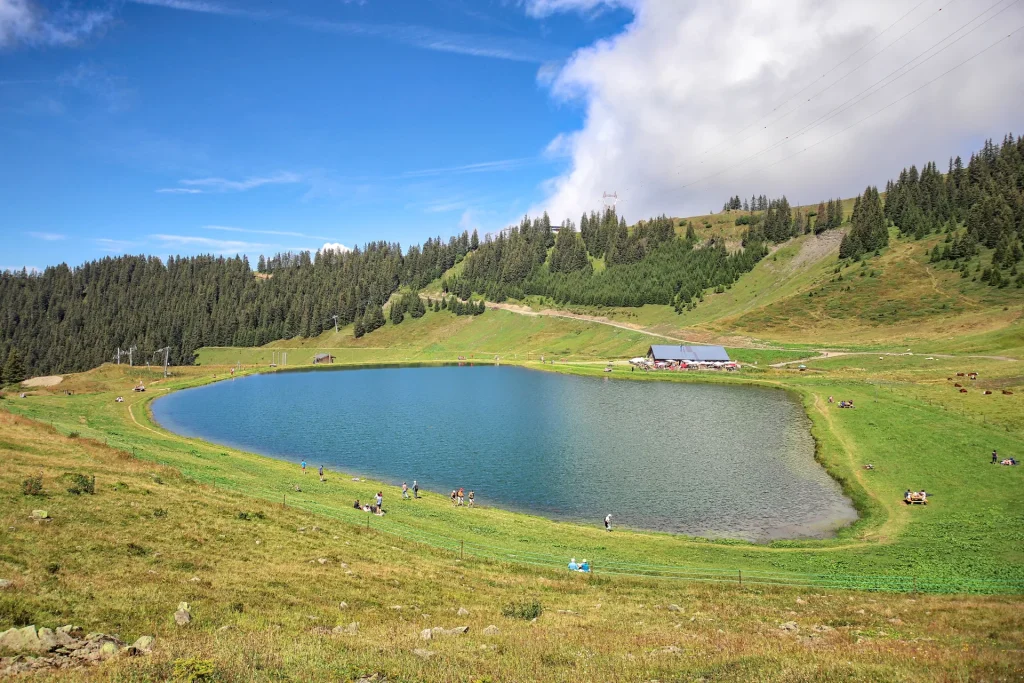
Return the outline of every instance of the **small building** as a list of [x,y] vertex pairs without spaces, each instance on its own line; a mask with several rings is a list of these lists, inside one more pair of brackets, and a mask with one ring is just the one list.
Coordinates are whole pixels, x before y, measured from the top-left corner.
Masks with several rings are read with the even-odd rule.
[[319,364],[334,363],[335,357],[327,353],[322,353],[314,355],[313,364]]
[[723,346],[663,345],[652,345],[649,349],[647,357],[655,362],[679,363],[683,362],[690,363],[727,363],[732,362]]

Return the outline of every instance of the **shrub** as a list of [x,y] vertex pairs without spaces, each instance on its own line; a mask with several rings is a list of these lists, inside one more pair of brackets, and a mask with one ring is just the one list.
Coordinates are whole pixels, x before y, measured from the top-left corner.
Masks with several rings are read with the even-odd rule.
[[213,680],[215,672],[214,662],[210,660],[201,659],[197,657],[191,657],[187,659],[177,659],[174,663],[174,671],[173,676],[174,680],[185,681],[189,683],[199,683]]
[[244,604],[236,601],[231,603],[230,606],[231,611],[238,613],[244,613],[245,609]]
[[153,510],[153,516],[156,518],[165,518],[168,514],[166,509],[158,508]]
[[60,564],[53,562],[48,564],[45,568],[48,573],[52,574],[56,574],[60,569]]
[[529,602],[514,602],[507,604],[502,607],[502,615],[509,618],[517,618],[529,621],[540,616],[543,610],[542,606],[537,600]]
[[84,493],[91,495],[95,493],[95,476],[89,477],[76,473],[65,473],[64,478],[69,484],[67,490],[70,494],[79,495]]
[[73,439],[77,439],[80,435],[81,434],[77,431],[72,431],[68,433],[68,438]]
[[43,495],[42,484],[42,476],[36,476],[34,477],[30,477],[22,482],[22,494],[28,496],[39,496]]
[[250,516],[248,512],[247,512],[242,511],[237,513],[237,515],[238,519],[245,520],[249,520]]
[[140,557],[145,556],[149,554],[149,550],[133,542],[129,542],[127,546],[127,550],[130,556]]
[[37,623],[34,614],[21,598],[13,597],[0,597],[0,624],[9,625],[16,627],[24,627]]
[[112,486],[113,490],[120,491],[128,490],[129,486],[125,483],[119,481]]

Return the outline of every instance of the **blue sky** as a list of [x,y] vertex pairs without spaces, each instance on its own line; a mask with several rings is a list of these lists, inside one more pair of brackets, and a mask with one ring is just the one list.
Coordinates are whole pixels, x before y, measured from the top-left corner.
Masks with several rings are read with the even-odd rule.
[[109,254],[267,253],[383,239],[408,245],[474,228],[489,232],[546,209],[556,223],[602,206],[602,193],[616,191],[628,222],[663,213],[682,217],[716,211],[729,196],[786,195],[793,205],[858,194],[869,184],[882,186],[905,166],[969,155],[986,139],[1020,131],[1024,89],[1013,87],[1024,68],[1024,3],[1014,0],[979,3],[939,0],[406,0],[0,0],[0,269],[79,263]]
[[377,239],[413,243],[475,227],[491,231],[526,211],[540,198],[544,181],[562,171],[567,161],[544,153],[557,133],[580,126],[581,107],[551,99],[537,74],[555,68],[578,48],[620,30],[632,15],[614,8],[535,17],[520,3],[495,0],[385,0],[271,3],[232,1],[151,0],[142,2],[12,5],[29,9],[35,27],[9,33],[0,51],[0,228],[4,236],[0,267],[43,266],[63,261],[73,264],[115,253],[269,253],[339,242],[350,246]]

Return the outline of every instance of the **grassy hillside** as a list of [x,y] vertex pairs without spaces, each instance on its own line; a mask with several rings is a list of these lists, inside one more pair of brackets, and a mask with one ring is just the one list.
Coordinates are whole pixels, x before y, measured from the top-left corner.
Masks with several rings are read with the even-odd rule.
[[[972,278],[963,278],[946,264],[929,263],[929,251],[944,238],[937,234],[921,240],[898,239],[894,229],[891,245],[879,255],[851,265],[848,261],[837,273],[840,230],[800,237],[783,244],[722,294],[708,293],[696,309],[679,315],[669,306],[649,305],[637,308],[566,306],[565,311],[632,325],[660,334],[696,341],[715,341],[733,345],[779,344],[792,347],[825,346],[836,348],[882,348],[894,350],[911,346],[923,352],[977,351],[1024,357],[1024,288],[992,288],[977,279],[978,265],[988,265],[992,251],[985,250],[971,262]],[[536,297],[522,303],[536,311],[559,310],[553,303]],[[723,224],[718,227],[724,236],[730,228]]]
[[[108,366],[0,403],[0,494],[4,533],[0,577],[13,579],[14,589],[0,593],[0,625],[77,623],[89,630],[158,637],[156,653],[150,658],[117,659],[92,673],[101,678],[168,677],[189,658],[207,659],[221,680],[268,679],[283,670],[296,679],[353,679],[380,671],[391,680],[554,680],[579,679],[854,680],[1012,677],[1021,665],[1022,633],[1018,597],[959,597],[849,592],[835,587],[856,576],[916,576],[919,589],[963,586],[982,578],[1022,581],[1020,470],[986,465],[987,449],[1024,453],[1024,411],[1017,400],[1024,383],[1014,363],[992,360],[970,361],[985,387],[1015,387],[1016,396],[961,396],[944,379],[965,361],[902,357],[850,356],[810,362],[811,371],[762,370],[746,377],[799,391],[805,397],[824,464],[846,483],[864,518],[832,540],[755,544],[703,540],[558,523],[486,507],[471,511],[453,509],[441,495],[404,503],[389,486],[387,518],[370,517],[347,506],[386,484],[331,471],[325,484],[285,463],[165,433],[149,419],[145,402],[170,390],[223,377],[224,368],[180,368],[169,381],[146,369]],[[67,472],[96,476],[96,495],[70,495],[62,478]],[[927,508],[902,506],[898,497],[905,486],[926,487],[935,497]],[[538,601],[544,610],[536,623],[502,615],[503,608]],[[588,556],[596,570],[591,577],[570,576],[561,568],[569,555]],[[423,628],[469,625],[469,634],[423,641]],[[45,498],[22,496],[19,482],[41,472]],[[177,628],[170,616],[181,600],[191,602],[195,622]],[[839,411],[825,402],[828,394],[856,399],[857,411]],[[55,521],[39,527],[26,519],[33,508],[46,508]],[[599,365],[567,364],[562,371],[602,375]],[[144,396],[127,391],[140,378],[150,387]],[[354,635],[328,632],[358,622]],[[861,579],[862,585],[885,587],[886,579]],[[738,568],[744,570],[745,584],[729,583]],[[805,587],[764,584],[781,578]],[[779,629],[792,620],[799,631]],[[499,635],[482,634],[493,623]]]
[[[157,636],[152,656],[118,657],[91,669],[61,672],[60,680],[185,680],[189,673],[212,672],[190,680],[354,680],[375,675],[388,681],[419,680],[811,680],[1012,679],[1021,666],[1019,598],[872,594],[757,586],[585,577],[547,569],[518,567],[434,549],[355,524],[273,504],[206,484],[99,442],[56,434],[49,427],[0,412],[3,545],[0,572],[14,581],[14,588],[0,593],[0,625],[75,623],[90,631],[117,633],[129,643],[139,634]],[[64,471],[96,475],[96,495],[70,495],[58,479]],[[42,470],[46,498],[28,500],[17,491],[21,480]],[[507,608],[536,601],[543,610],[536,622],[501,614]],[[421,640],[421,630],[436,627],[469,626],[469,633]],[[194,621],[178,628],[171,617],[180,600],[190,604]],[[55,521],[42,527],[26,521],[30,508],[45,506]],[[779,629],[792,621],[797,631]]]

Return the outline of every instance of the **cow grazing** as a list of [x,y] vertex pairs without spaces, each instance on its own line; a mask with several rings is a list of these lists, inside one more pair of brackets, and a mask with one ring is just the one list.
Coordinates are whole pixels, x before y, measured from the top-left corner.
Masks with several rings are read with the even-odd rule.
[[1013,392],[1009,390],[1004,389],[1002,392],[1003,395],[1013,395]]
[[956,388],[961,388],[962,386],[963,385],[959,383],[955,383],[954,386]]
[[961,372],[959,372],[955,374],[957,375],[955,376],[960,377],[964,377],[965,375],[965,373]]
[[968,391],[966,388],[962,388],[958,391],[961,393],[968,393]]

